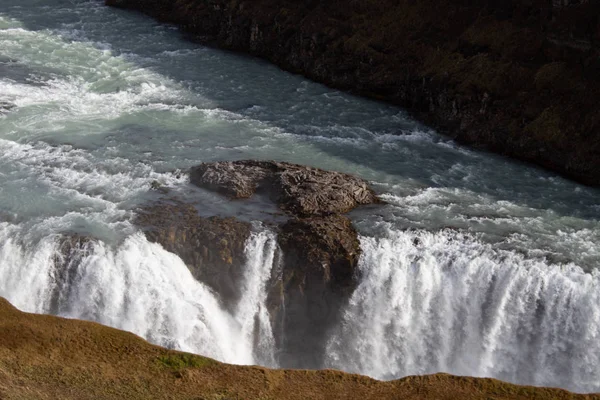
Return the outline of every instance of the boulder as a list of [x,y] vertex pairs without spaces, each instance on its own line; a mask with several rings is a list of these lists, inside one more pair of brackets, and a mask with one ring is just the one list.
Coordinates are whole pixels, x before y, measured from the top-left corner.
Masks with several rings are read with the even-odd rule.
[[327,215],[347,212],[360,205],[375,203],[378,199],[365,180],[347,174],[283,162],[246,160],[242,161],[203,163],[191,169],[190,180],[194,185],[223,194],[233,199],[249,198],[256,192],[267,194],[282,210],[292,215],[299,216]]

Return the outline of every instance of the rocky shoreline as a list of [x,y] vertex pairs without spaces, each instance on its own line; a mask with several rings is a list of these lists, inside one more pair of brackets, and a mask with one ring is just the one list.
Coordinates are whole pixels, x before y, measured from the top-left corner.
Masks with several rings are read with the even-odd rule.
[[596,100],[600,94],[600,22],[600,4],[585,0],[548,1],[538,0],[487,1],[476,5],[460,0],[349,1],[342,4],[336,1],[214,0],[106,0],[107,5],[138,10],[164,21],[174,23],[208,43],[265,58],[283,68],[334,87],[406,107],[415,116],[461,142],[534,163],[586,184],[600,186],[600,108]]

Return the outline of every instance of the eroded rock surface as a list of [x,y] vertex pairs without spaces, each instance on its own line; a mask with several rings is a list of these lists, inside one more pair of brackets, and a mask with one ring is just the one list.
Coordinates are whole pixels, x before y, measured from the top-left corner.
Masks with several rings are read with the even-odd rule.
[[[242,201],[258,193],[266,194],[291,218],[277,228],[281,263],[273,270],[271,279],[267,284],[267,303],[279,352],[278,361],[282,367],[316,368],[321,365],[328,330],[338,321],[341,308],[346,302],[358,283],[357,266],[361,251],[357,233],[349,219],[342,214],[362,204],[368,204],[379,201],[365,180],[346,174],[282,162],[244,161],[204,163],[190,170],[190,180],[195,185]],[[253,226],[233,218],[201,217],[194,205],[182,202],[167,194],[160,202],[140,209],[136,224],[142,227],[148,240],[161,244],[165,249],[180,256],[196,279],[206,284],[218,294],[226,307],[233,312],[240,298],[246,263],[245,246]]]
[[[292,220],[282,226],[279,237],[279,243],[283,253],[282,275],[279,286],[275,286],[269,296],[269,304],[272,311],[276,316],[282,306],[286,307],[283,318],[276,320],[275,329],[284,332],[283,350],[279,361],[282,365],[293,367],[312,367],[321,365],[321,358],[324,353],[325,339],[328,329],[336,324],[340,310],[356,287],[358,281],[357,266],[361,251],[356,231],[349,219],[341,215],[331,215],[324,217],[314,217]],[[283,294],[281,303],[277,305],[276,300],[279,293]]]
[[296,284],[302,287],[314,280],[325,283],[333,289],[339,291],[352,286],[354,269],[360,254],[360,247],[356,231],[347,217],[340,215],[333,215],[325,217],[315,217],[293,220],[289,221],[281,227],[280,242],[281,247],[285,254],[286,265],[291,267],[289,276],[285,277],[286,282]]
[[234,199],[250,198],[256,192],[266,193],[283,210],[293,215],[300,216],[323,215],[348,212],[359,205],[369,204],[379,201],[365,180],[347,174],[283,162],[245,160],[243,161],[204,163],[190,170],[190,180],[194,185],[220,193]]
[[279,362],[281,366],[297,368],[315,368],[321,365],[327,331],[337,322],[341,308],[347,301],[358,282],[357,266],[361,251],[357,233],[349,219],[342,214],[360,205],[374,203],[379,201],[367,182],[351,175],[283,162],[247,160],[243,161],[204,163],[190,170],[190,181],[197,186],[220,193],[232,199],[246,199],[257,193],[265,194],[292,218],[279,228],[278,242],[283,254],[283,261],[279,276],[270,283],[267,301],[275,332],[281,333],[276,339],[280,349]]
[[149,241],[161,244],[166,250],[178,255],[186,264],[196,279],[206,284],[220,295],[226,307],[230,309],[239,301],[239,294],[240,281],[243,276],[243,267],[245,263],[245,244],[251,232],[251,224],[232,218],[224,218],[216,217],[204,218],[199,216],[195,206],[177,201],[172,200],[149,206],[141,210],[135,222],[144,229],[145,234]]

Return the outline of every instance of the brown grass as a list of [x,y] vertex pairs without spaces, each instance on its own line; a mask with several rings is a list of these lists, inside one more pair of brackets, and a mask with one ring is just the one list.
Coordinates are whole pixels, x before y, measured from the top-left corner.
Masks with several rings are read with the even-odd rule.
[[409,377],[391,382],[380,382],[366,377],[334,371],[271,370],[266,368],[226,365],[204,357],[172,351],[152,345],[135,335],[89,322],[22,313],[0,298],[0,399],[178,399],[211,400],[256,399],[445,399],[600,399],[597,395],[576,395],[563,390],[512,385],[497,380],[460,377],[443,374]]

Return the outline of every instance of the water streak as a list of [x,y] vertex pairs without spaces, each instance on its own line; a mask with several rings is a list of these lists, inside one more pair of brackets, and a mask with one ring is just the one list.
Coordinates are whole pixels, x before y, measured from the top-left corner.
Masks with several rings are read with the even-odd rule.
[[421,231],[392,231],[384,238],[361,237],[364,254],[359,267],[363,277],[345,312],[343,324],[328,344],[328,366],[388,379],[409,375],[439,372],[476,376],[490,376],[518,383],[563,387],[578,391],[600,391],[600,309],[600,273],[587,274],[573,265],[549,265],[542,260],[527,259],[516,253],[494,249],[469,236],[448,229],[437,233]]
[[274,235],[269,232],[253,233],[246,246],[248,259],[240,304],[234,316],[222,309],[219,298],[203,284],[196,281],[180,258],[164,250],[160,245],[148,242],[141,233],[132,235],[116,248],[97,241],[84,241],[68,252],[60,247],[61,237],[57,235],[46,237],[33,246],[27,246],[17,239],[18,227],[2,224],[0,232],[0,293],[22,310],[41,313],[54,313],[65,317],[90,320],[136,333],[154,343],[168,347],[201,354],[231,363],[246,364],[260,363],[274,365],[273,356],[274,351],[268,316],[265,309],[265,281],[269,278],[276,247]]
[[247,261],[244,273],[244,279],[241,288],[242,295],[235,310],[234,316],[241,324],[241,333],[245,342],[250,343],[254,342],[254,358],[260,365],[276,366],[275,355],[275,343],[268,310],[266,306],[267,292],[267,284],[270,279],[275,260],[277,246],[276,237],[272,232],[263,230],[257,233],[253,232],[247,242],[245,250]]

